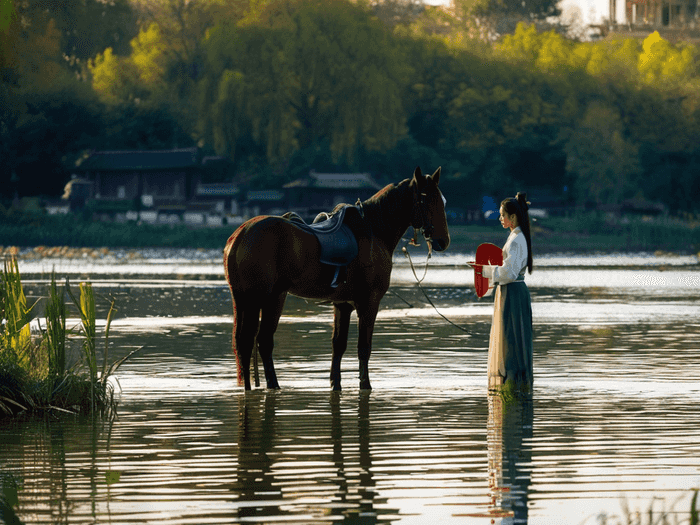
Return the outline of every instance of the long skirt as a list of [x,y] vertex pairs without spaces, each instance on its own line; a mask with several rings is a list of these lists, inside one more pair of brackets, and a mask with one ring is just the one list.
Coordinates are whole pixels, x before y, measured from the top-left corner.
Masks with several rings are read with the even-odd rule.
[[498,389],[507,382],[513,382],[513,386],[530,389],[533,379],[532,313],[530,292],[524,281],[517,281],[512,283],[497,286],[495,293],[494,306],[494,313],[491,327],[488,360],[488,383],[489,389]]

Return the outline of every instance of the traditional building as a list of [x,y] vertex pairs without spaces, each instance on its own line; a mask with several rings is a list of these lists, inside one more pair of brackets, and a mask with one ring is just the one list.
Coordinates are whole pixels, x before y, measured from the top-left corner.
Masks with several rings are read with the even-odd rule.
[[[153,151],[101,151],[93,152],[73,169],[74,180],[82,181],[82,203],[90,201],[90,206],[97,216],[139,220],[148,222],[172,224],[182,222],[196,224],[220,224],[227,214],[236,214],[239,189],[232,183],[203,183],[203,176],[208,169],[221,169],[222,159],[217,157],[203,157],[199,148]],[[68,198],[72,200],[72,190]]]
[[336,205],[342,203],[355,204],[358,199],[364,200],[375,194],[382,186],[374,180],[369,173],[318,173],[313,170],[306,177],[298,179],[285,185],[284,188],[287,192],[287,196],[290,209],[305,217],[314,217],[317,213],[331,211]]

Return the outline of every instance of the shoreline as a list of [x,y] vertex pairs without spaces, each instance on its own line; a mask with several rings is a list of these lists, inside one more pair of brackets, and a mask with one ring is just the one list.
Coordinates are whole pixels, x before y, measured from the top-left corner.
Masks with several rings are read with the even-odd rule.
[[[42,217],[37,220],[16,220],[0,225],[0,258],[16,256],[20,258],[59,257],[97,259],[113,254],[119,258],[135,258],[141,252],[151,250],[156,252],[166,250],[204,253],[217,251],[221,253],[229,236],[235,231],[236,227],[194,228],[183,226],[162,226],[136,223],[120,224],[82,221],[74,217]],[[633,220],[622,218],[612,219],[590,214],[569,217],[542,219],[532,224],[533,255],[599,255],[644,253],[683,256],[700,254],[700,221],[675,219],[668,217],[648,220],[643,218]],[[445,254],[473,254],[479,244],[489,242],[498,245],[505,243],[507,235],[500,224],[450,224],[451,244]],[[409,237],[413,231],[409,228],[405,237]]]

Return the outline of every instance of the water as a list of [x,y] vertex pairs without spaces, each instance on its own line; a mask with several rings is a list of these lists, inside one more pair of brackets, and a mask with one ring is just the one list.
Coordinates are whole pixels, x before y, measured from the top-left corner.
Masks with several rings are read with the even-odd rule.
[[[329,392],[330,345],[332,308],[289,297],[276,339],[275,361],[282,390],[244,392],[236,386],[235,363],[230,351],[230,296],[213,259],[146,258],[128,268],[82,270],[77,262],[58,262],[57,273],[72,267],[74,283],[87,272],[102,297],[115,296],[119,310],[111,333],[115,357],[145,344],[117,373],[120,401],[114,422],[97,422],[70,416],[4,421],[0,427],[0,470],[19,484],[17,514],[26,523],[416,523],[575,523],[621,523],[638,512],[667,516],[669,523],[688,519],[692,489],[700,488],[700,421],[698,408],[700,357],[700,270],[696,260],[634,255],[597,267],[585,258],[563,264],[554,256],[528,278],[533,298],[536,381],[532,399],[510,404],[486,395],[486,355],[492,303],[474,298],[469,271],[456,258],[438,260],[426,276],[423,288],[440,312],[461,328],[448,324],[429,304],[401,258],[378,319],[370,368],[372,393],[358,390],[354,324],[349,349],[343,361],[343,393]],[[51,266],[29,261],[23,269],[29,294],[39,295]],[[106,299],[98,309],[105,315]]]

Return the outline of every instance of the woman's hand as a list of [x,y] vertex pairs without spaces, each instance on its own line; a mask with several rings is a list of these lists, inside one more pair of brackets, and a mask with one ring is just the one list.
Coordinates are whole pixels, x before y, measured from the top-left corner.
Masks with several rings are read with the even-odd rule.
[[472,261],[468,261],[467,264],[472,267],[477,275],[481,275],[483,270],[483,266],[482,264],[478,264]]

